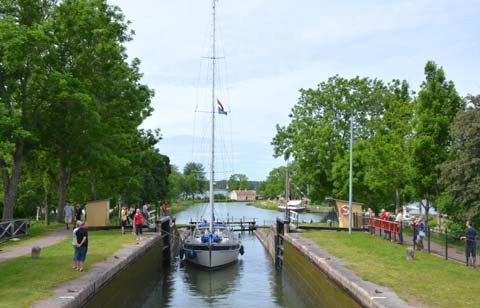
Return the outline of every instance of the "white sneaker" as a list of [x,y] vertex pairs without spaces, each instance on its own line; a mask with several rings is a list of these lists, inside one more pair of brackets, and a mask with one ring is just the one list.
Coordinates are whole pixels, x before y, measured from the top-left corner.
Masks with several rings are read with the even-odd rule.
[[140,235],[140,240],[141,242],[142,238]]
[[137,236],[136,240],[139,241],[139,238]]

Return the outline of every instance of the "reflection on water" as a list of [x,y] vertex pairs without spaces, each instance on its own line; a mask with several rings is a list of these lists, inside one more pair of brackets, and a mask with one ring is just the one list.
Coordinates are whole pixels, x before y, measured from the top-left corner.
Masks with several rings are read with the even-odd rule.
[[192,266],[186,265],[182,261],[181,266],[184,270],[183,283],[190,285],[192,288],[192,292],[201,295],[207,302],[212,303],[216,302],[216,298],[217,298],[234,291],[236,283],[238,283],[239,275],[243,262],[238,262],[222,269],[221,270],[209,271],[198,269]]

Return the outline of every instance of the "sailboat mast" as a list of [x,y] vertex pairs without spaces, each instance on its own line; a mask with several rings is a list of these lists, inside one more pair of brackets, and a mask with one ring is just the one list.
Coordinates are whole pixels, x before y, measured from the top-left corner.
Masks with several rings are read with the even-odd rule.
[[210,177],[210,184],[209,182],[210,194],[209,199],[211,212],[210,225],[210,234],[213,230],[214,210],[214,162],[215,140],[215,77],[216,55],[216,11],[215,13],[216,5],[216,0],[212,0],[212,6],[213,12],[212,16],[213,20],[212,46],[212,98],[212,112],[211,135],[211,146]]

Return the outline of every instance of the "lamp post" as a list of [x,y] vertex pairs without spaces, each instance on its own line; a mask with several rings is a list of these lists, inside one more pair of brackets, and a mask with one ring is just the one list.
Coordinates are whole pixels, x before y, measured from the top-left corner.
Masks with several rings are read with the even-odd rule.
[[290,191],[289,190],[289,179],[288,166],[288,162],[287,160],[286,175],[285,192],[285,220],[288,221],[289,221],[289,211],[288,204]]
[[349,232],[351,235],[352,229],[352,162],[353,142],[353,112],[350,117],[350,156],[349,177]]

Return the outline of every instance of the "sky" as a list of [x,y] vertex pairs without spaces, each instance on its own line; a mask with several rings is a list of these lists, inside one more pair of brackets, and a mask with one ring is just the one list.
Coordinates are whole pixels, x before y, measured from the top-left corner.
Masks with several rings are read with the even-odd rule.
[[[423,71],[426,62],[431,59],[444,68],[447,78],[453,81],[460,95],[480,94],[480,1],[448,0],[387,1],[259,0],[219,0],[217,4],[217,45],[219,88],[217,98],[221,99],[230,114],[216,118],[220,121],[219,127],[229,131],[220,135],[227,145],[221,148],[230,153],[227,166],[217,175],[217,179],[227,178],[232,173],[246,174],[250,180],[265,180],[271,170],[286,163],[282,158],[274,159],[271,142],[276,133],[276,125],[288,126],[290,109],[298,102],[299,89],[316,88],[319,83],[337,74],[345,78],[362,77],[378,78],[387,82],[393,79],[406,79],[416,93],[424,78]],[[127,44],[129,59],[140,58],[143,81],[156,92],[151,105],[156,111],[142,124],[142,128],[161,129],[163,139],[158,146],[161,153],[169,156],[172,163],[182,169],[187,162],[198,161],[199,156],[206,157],[206,153],[194,148],[198,136],[204,101],[209,101],[208,78],[209,66],[206,57],[211,56],[212,0],[108,0],[110,4],[120,7],[135,33],[132,41]],[[199,161],[207,167],[208,161]]]

